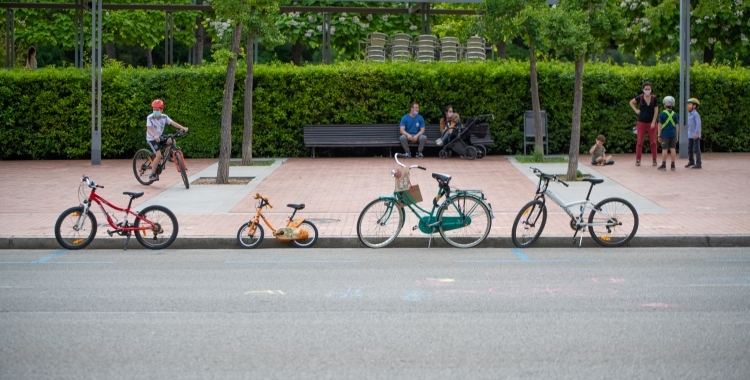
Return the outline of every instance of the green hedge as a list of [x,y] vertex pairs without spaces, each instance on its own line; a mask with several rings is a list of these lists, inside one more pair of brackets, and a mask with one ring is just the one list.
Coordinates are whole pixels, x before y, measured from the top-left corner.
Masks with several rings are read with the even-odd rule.
[[[448,64],[374,64],[348,63],[325,66],[257,65],[255,75],[254,110],[254,156],[303,157],[310,152],[304,147],[302,126],[306,124],[345,123],[398,123],[412,100],[420,102],[422,113],[428,122],[438,122],[440,105],[450,104],[464,117],[485,113],[495,113],[492,135],[497,143],[490,151],[497,154],[513,154],[523,151],[523,112],[531,107],[528,64],[519,62]],[[155,98],[165,99],[167,115],[192,130],[180,143],[188,157],[218,157],[219,148],[221,103],[225,74],[223,68],[210,66],[158,70],[111,68],[103,71],[102,130],[102,155],[106,158],[128,157],[145,145],[145,119],[150,110],[150,101]],[[90,70],[64,69],[42,69],[34,71],[13,70],[0,71],[0,159],[87,158],[90,150]],[[599,133],[607,135],[609,152],[632,152],[636,141],[631,129],[635,124],[636,117],[627,104],[638,93],[642,80],[651,80],[656,96],[678,95],[678,66],[674,64],[647,67],[588,64],[585,68],[581,151],[587,150]],[[699,65],[691,70],[692,95],[699,98],[703,105],[700,110],[704,124],[703,141],[705,151],[750,151],[750,70],[743,68],[713,67]],[[538,64],[541,104],[548,114],[551,152],[566,154],[569,146],[573,93],[574,69],[572,63],[542,62]],[[238,71],[235,90],[233,125],[233,155],[239,155],[241,142],[244,71]],[[357,154],[358,150],[332,150],[329,154]]]

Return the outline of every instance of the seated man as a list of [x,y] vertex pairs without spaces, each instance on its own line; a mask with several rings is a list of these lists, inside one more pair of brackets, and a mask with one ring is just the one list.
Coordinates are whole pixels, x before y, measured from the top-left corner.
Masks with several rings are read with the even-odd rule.
[[425,123],[423,117],[419,115],[419,106],[415,101],[411,105],[410,113],[403,116],[400,123],[400,133],[399,140],[405,152],[405,158],[410,158],[411,154],[409,146],[409,142],[418,142],[418,151],[416,155],[417,158],[423,158],[422,152],[427,139],[425,132]]

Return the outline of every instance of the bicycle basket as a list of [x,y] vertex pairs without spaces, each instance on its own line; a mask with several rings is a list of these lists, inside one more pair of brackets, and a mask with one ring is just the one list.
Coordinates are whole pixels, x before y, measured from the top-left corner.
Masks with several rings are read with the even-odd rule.
[[398,199],[397,206],[402,208],[408,205],[412,205],[420,202],[423,200],[419,185],[413,185],[409,189],[405,191],[401,191],[397,192],[399,195]]

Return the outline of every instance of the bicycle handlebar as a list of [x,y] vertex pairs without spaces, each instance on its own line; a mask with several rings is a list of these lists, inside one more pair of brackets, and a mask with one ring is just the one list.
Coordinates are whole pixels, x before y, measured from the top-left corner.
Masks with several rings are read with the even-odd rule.
[[96,184],[96,183],[84,174],[82,177],[81,182],[86,182],[88,186],[89,187],[93,189],[96,188],[105,188],[103,187],[105,186]]
[[264,196],[262,196],[258,193],[257,192],[253,199],[261,199],[261,200],[266,202],[266,203],[270,208],[274,208],[273,207],[270,203],[269,204],[268,197]]
[[534,172],[534,174],[539,174],[542,179],[549,179],[554,181],[560,183],[566,187],[569,187],[569,184],[564,181],[560,179],[555,175],[551,175],[543,173],[540,169],[533,167],[528,168]]
[[416,168],[421,169],[426,171],[427,169],[424,167],[417,165],[412,165],[411,167],[410,165],[410,169]]
[[161,137],[168,138],[173,138],[180,137],[188,133],[181,129],[176,132],[175,133],[166,135],[162,135]]

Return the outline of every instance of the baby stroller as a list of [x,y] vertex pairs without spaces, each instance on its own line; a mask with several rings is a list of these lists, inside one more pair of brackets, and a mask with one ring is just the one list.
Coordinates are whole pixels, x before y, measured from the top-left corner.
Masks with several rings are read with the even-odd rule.
[[477,158],[482,158],[486,156],[487,150],[483,145],[475,145],[471,143],[471,137],[484,138],[489,130],[489,124],[485,122],[489,120],[494,120],[494,116],[490,114],[478,116],[474,118],[468,118],[465,124],[452,133],[449,142],[445,144],[439,152],[439,157],[443,159],[451,157],[453,152],[464,157],[465,159],[470,160]]

